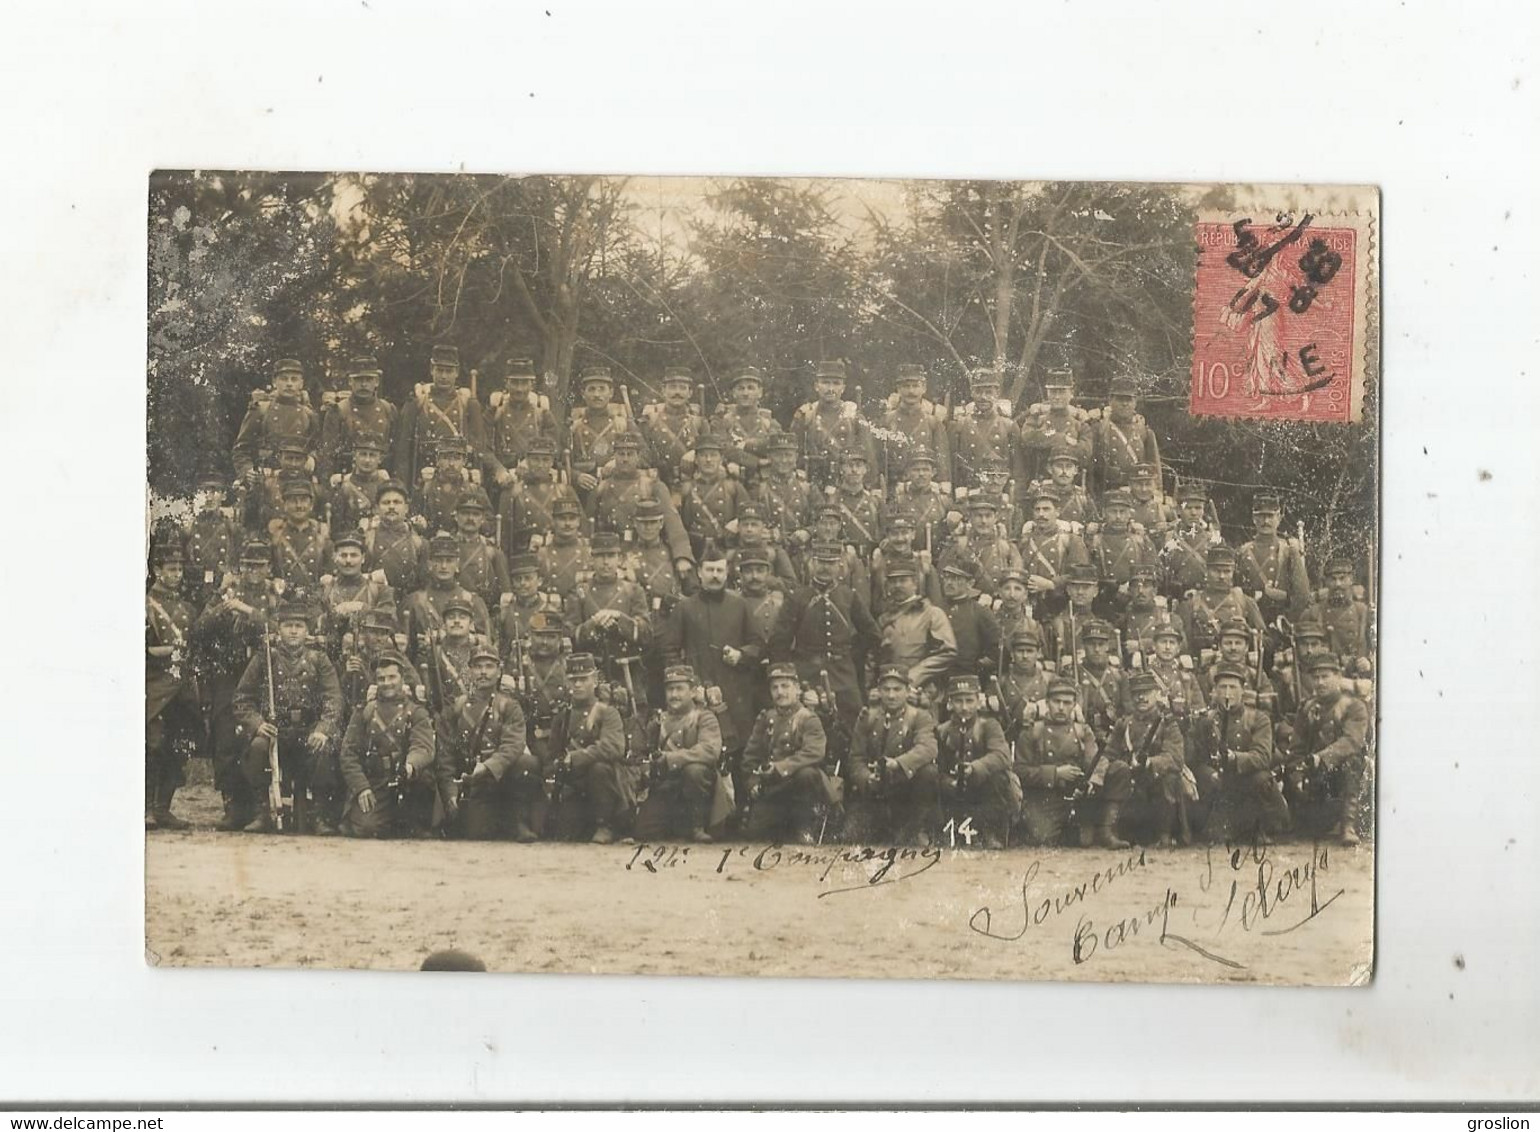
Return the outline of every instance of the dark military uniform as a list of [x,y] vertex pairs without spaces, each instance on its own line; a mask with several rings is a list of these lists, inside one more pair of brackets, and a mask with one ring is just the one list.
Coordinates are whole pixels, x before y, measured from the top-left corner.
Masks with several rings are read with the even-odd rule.
[[1019,485],[1025,483],[1020,430],[1011,418],[1007,407],[991,398],[987,406],[981,408],[977,401],[957,407],[951,424],[950,445],[953,464],[951,482],[960,487],[973,487],[978,485],[977,468],[990,457],[1000,461],[1010,468]]
[[559,443],[560,429],[546,399],[534,392],[534,364],[528,359],[514,359],[509,363],[508,388],[490,394],[486,416],[488,439],[487,467],[500,482],[506,475],[514,474],[536,437]]
[[[879,705],[864,709],[854,729],[846,772],[849,787],[844,831],[846,839],[862,844],[885,840],[912,841],[935,829],[939,786],[936,769],[937,743],[935,720],[929,712],[908,704],[891,713]],[[905,679],[896,666],[881,679]],[[894,760],[890,770],[886,760]]]
[[329,526],[336,531],[349,531],[362,528],[374,512],[379,491],[390,479],[385,469],[377,469],[365,477],[357,473],[331,475],[326,505],[329,515]]
[[917,449],[927,450],[949,477],[951,468],[947,410],[922,397],[926,376],[923,366],[905,363],[899,366],[895,385],[918,384],[921,400],[912,404],[905,402],[898,392],[889,398],[877,432],[879,437],[879,473],[890,486],[898,484],[905,470],[910,454]]
[[364,398],[351,392],[326,405],[322,414],[317,462],[317,473],[325,479],[341,471],[344,457],[359,441],[367,439],[379,445],[382,453],[388,453],[398,427],[399,412],[393,404],[377,396]]
[[[597,700],[586,704],[570,703],[553,721],[552,746],[568,778],[552,801],[567,807],[560,823],[564,830],[580,837],[591,827],[602,840],[610,839],[606,832],[626,816],[627,792],[622,776],[626,743],[622,718],[616,708]],[[569,679],[573,674],[574,663],[583,661],[585,654],[573,654],[566,659]]]
[[882,541],[884,535],[883,514],[884,507],[880,495],[875,491],[862,490],[851,491],[841,487],[828,496],[829,501],[839,508],[843,523],[841,541],[856,548],[859,555],[866,556]]
[[[1142,416],[1129,404],[1126,414],[1114,405],[1107,407],[1093,426],[1093,470],[1096,482],[1103,491],[1126,485],[1140,466],[1150,466],[1158,474],[1160,456],[1157,438]],[[1137,394],[1137,386],[1131,379],[1117,378],[1111,384],[1110,395],[1114,398],[1134,398]]]
[[[1091,727],[1073,718],[1062,723],[1041,717],[1026,724],[1016,742],[1014,769],[1023,791],[1022,822],[1028,843],[1051,847],[1061,844],[1068,829],[1077,824],[1076,805],[1089,800],[1086,796],[1076,797],[1077,779],[1070,781],[1059,770],[1063,767],[1073,767],[1089,775],[1098,763],[1099,745]],[[1043,679],[1045,693],[1052,684],[1048,679]],[[1062,686],[1072,690],[1074,685],[1066,683]]]
[[[710,841],[707,830],[722,751],[721,729],[716,714],[702,707],[691,705],[679,712],[663,711],[656,716],[651,786],[638,814],[636,830],[637,840],[656,840],[674,836],[688,836],[697,841]],[[693,672],[682,666],[669,669],[664,678],[668,682],[682,681],[693,684]]]
[[[241,528],[232,511],[224,508],[213,508],[198,512],[183,531],[183,544],[186,558],[182,591],[185,598],[199,608],[224,586],[229,576],[237,572],[241,540]],[[220,491],[227,486],[219,482]]]
[[[480,404],[468,388],[442,388],[430,382],[418,384],[400,413],[396,429],[390,466],[397,479],[408,484],[416,483],[424,466],[433,462],[440,441],[450,438],[462,439],[475,463],[487,450],[486,430]],[[435,346],[432,351],[432,364],[459,366],[459,351],[455,347]]]
[[[392,701],[377,699],[363,705],[353,714],[344,737],[339,762],[347,796],[342,828],[349,837],[379,837],[401,832],[420,832],[434,826],[438,800],[436,776],[436,736],[428,712],[408,697]],[[366,814],[360,800],[366,790],[373,796],[373,806]]]
[[[689,666],[705,688],[719,687],[727,709],[721,716],[723,747],[731,753],[740,750],[752,725],[757,683],[762,679],[761,661],[765,659],[747,602],[737,593],[725,590],[713,592],[704,589],[676,604],[663,631],[663,652],[666,664]],[[728,664],[722,652],[727,647],[743,653],[736,665]]]
[[[408,596],[402,605],[402,614],[410,633],[419,634],[427,630],[441,630],[444,624],[444,611],[451,601],[465,602],[472,609],[472,631],[491,640],[491,620],[486,606],[480,597],[453,580],[446,584],[432,583]],[[421,663],[422,656],[407,657],[415,663]]]
[[[1320,690],[1305,703],[1294,721],[1285,791],[1299,831],[1321,833],[1349,844],[1356,843],[1351,807],[1358,797],[1367,759],[1369,715],[1365,702],[1347,690]],[[1330,654],[1313,658],[1308,664],[1314,676],[1325,670],[1340,672],[1340,663]]]
[[[858,675],[858,662],[879,643],[880,631],[864,599],[848,585],[836,582],[826,587],[812,584],[792,590],[781,608],[772,634],[770,654],[775,661],[793,662],[802,683],[818,688],[827,672],[841,717],[852,722],[861,705],[861,690]],[[823,548],[824,553],[838,552],[838,546]]]
[[[1089,468],[1094,455],[1095,445],[1092,422],[1084,411],[1071,406],[1061,408],[1043,403],[1032,405],[1020,420],[1022,445],[1027,457],[1026,475],[1033,478],[1046,474],[1049,459],[1061,450],[1073,451],[1081,468]],[[1071,386],[1067,375],[1056,374],[1045,380],[1045,389]]]
[[[1217,705],[1192,719],[1191,738],[1194,757],[1190,764],[1198,781],[1201,810],[1208,811],[1204,827],[1210,840],[1226,839],[1234,842],[1281,834],[1288,826],[1288,811],[1273,775],[1274,759],[1273,728],[1267,716],[1251,707],[1240,706],[1230,709]],[[1236,679],[1245,675],[1238,670],[1231,670]]]
[[682,487],[680,517],[698,555],[704,555],[709,547],[714,547],[718,553],[724,552],[731,532],[729,525],[736,520],[739,510],[750,498],[742,483],[723,472],[709,480],[698,471]]
[[[196,669],[190,647],[195,615],[193,606],[181,598],[180,593],[157,580],[146,596],[146,647],[160,652],[170,648],[169,656],[146,654],[146,752],[145,813],[162,828],[182,828],[186,824],[171,813],[171,803],[176,791],[184,783],[183,764],[189,747],[198,745],[203,731]],[[157,552],[162,563],[183,562],[180,546],[172,545]]]
[[[784,538],[790,538],[797,532],[807,532],[813,521],[814,494],[805,473],[799,469],[783,479],[766,469],[759,477],[754,492],[755,499],[764,510],[768,526]],[[772,449],[781,444],[795,444],[793,439],[786,437],[781,439],[772,438],[768,447]]]
[[[462,533],[455,536],[460,553],[458,580],[463,587],[480,597],[488,610],[499,607],[502,595],[510,591],[508,563],[503,551],[487,536],[478,534],[466,535]],[[489,627],[482,632],[491,632]]]
[[[748,772],[748,809],[747,832],[750,838],[768,838],[789,832],[797,841],[812,843],[814,827],[830,800],[823,767],[826,754],[826,734],[817,714],[801,704],[767,709],[756,719],[743,752],[743,764]],[[796,675],[791,666],[772,667],[771,678]]]
[[[534,841],[534,811],[543,790],[542,769],[538,758],[528,749],[526,721],[518,699],[500,690],[477,688],[457,698],[445,715],[440,734],[438,780],[441,796],[457,799],[453,806],[460,835],[476,840],[514,835],[519,841]],[[474,773],[483,764],[485,772]]]
[[388,524],[377,516],[364,527],[365,570],[369,572],[382,571],[397,594],[406,595],[425,585],[428,543],[426,538],[406,522]]
[[526,666],[527,686],[524,694],[530,749],[544,768],[548,767],[557,753],[550,745],[556,718],[564,712],[571,701],[571,692],[567,682],[564,660],[559,654],[548,657],[539,657],[532,653]]
[[[308,454],[314,454],[320,438],[320,418],[302,394],[280,397],[259,390],[253,395],[251,404],[241,424],[232,451],[236,475],[243,478],[252,468],[275,467],[278,443],[288,440],[300,443]],[[300,372],[299,362],[285,358],[277,363],[276,371]]]
[[[455,531],[454,512],[466,492],[480,489],[472,473],[468,471],[433,468],[425,468],[422,483],[412,498],[411,513],[424,518],[428,532]],[[456,441],[448,441],[453,446]]]
[[[689,402],[676,409],[665,402],[646,406],[642,411],[641,432],[651,452],[658,475],[672,490],[680,484],[681,465],[687,454],[693,452],[696,442],[706,427],[698,406]],[[693,378],[689,371],[681,367],[665,368],[663,383],[665,387],[671,383],[685,382],[693,385]]]
[[[1130,800],[1134,803],[1133,825],[1148,831],[1149,838],[1161,845],[1169,844],[1173,827],[1177,824],[1184,802],[1183,770],[1185,766],[1184,742],[1180,724],[1157,703],[1148,713],[1133,709],[1113,728],[1107,746],[1108,759],[1113,763],[1128,766],[1130,774]],[[1130,680],[1133,690],[1156,687],[1152,676],[1142,672]],[[1180,834],[1186,840],[1185,827]]]
[[[938,751],[937,770],[940,778],[943,807],[954,824],[952,835],[965,845],[969,844],[963,831],[971,819],[983,835],[983,848],[999,848],[1008,829],[1013,805],[1010,777],[1011,755],[1000,723],[990,716],[977,716],[965,722],[955,715],[937,728]],[[976,677],[953,677],[948,689],[949,699],[964,691],[979,691]]]
[[[739,466],[741,475],[747,483],[755,483],[763,463],[767,462],[767,446],[770,438],[781,431],[770,410],[757,406],[745,409],[735,404],[724,404],[719,406],[711,427],[722,443],[725,461]],[[749,366],[734,379],[734,387],[740,380],[758,380],[758,371]]]
[[[1310,601],[1310,586],[1302,549],[1296,540],[1285,539],[1275,534],[1265,536],[1259,534],[1236,551],[1236,583],[1256,600],[1263,620],[1270,625],[1282,614],[1296,620],[1303,614]],[[1260,493],[1253,499],[1253,512],[1278,511],[1280,503],[1275,495]],[[1272,598],[1265,592],[1270,589],[1283,592],[1282,599]]]
[[[856,448],[865,455],[869,468],[875,467],[875,451],[868,424],[860,415],[859,407],[852,401],[839,401],[831,406],[819,400],[802,404],[794,413],[789,431],[798,440],[809,479],[816,488],[821,489],[834,482],[841,453]],[[846,374],[843,362],[821,362],[814,377],[834,377],[844,381]]]

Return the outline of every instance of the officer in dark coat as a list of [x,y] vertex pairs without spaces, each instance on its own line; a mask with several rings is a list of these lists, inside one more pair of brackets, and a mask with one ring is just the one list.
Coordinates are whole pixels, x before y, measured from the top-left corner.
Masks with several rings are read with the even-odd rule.
[[721,715],[723,747],[730,753],[741,750],[753,725],[755,687],[762,671],[763,649],[749,606],[742,596],[726,589],[727,563],[721,557],[700,562],[701,591],[677,603],[664,629],[663,650],[667,665],[689,665],[715,701],[711,688],[720,689],[720,699],[727,707]]

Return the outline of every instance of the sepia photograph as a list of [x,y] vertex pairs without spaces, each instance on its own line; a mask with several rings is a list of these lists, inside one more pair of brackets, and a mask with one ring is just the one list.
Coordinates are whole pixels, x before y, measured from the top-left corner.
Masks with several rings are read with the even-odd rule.
[[145,577],[145,958],[153,966],[1357,986],[1374,976],[1380,464],[1378,190],[1361,186],[165,170],[148,178]]

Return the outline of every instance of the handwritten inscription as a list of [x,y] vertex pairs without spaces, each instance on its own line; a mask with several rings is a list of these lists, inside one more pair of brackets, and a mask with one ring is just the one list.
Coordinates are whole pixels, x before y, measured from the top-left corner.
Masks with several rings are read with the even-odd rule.
[[657,874],[676,869],[707,869],[709,875],[725,875],[739,870],[760,873],[798,869],[817,870],[817,883],[826,884],[839,866],[858,866],[864,874],[863,882],[818,893],[818,899],[847,892],[862,891],[913,879],[939,864],[944,850],[939,847],[910,847],[832,846],[824,848],[789,847],[776,843],[760,847],[740,846],[698,849],[692,858],[692,846],[641,844],[637,845],[624,866],[625,871]]

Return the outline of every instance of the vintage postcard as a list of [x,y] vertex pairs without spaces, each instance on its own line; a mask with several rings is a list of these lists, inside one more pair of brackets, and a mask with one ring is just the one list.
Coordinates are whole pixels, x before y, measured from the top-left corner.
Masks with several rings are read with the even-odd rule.
[[1379,192],[1366,187],[162,171],[148,185],[146,665],[146,950],[155,965],[1353,985],[1372,979],[1374,946],[1379,406]]

